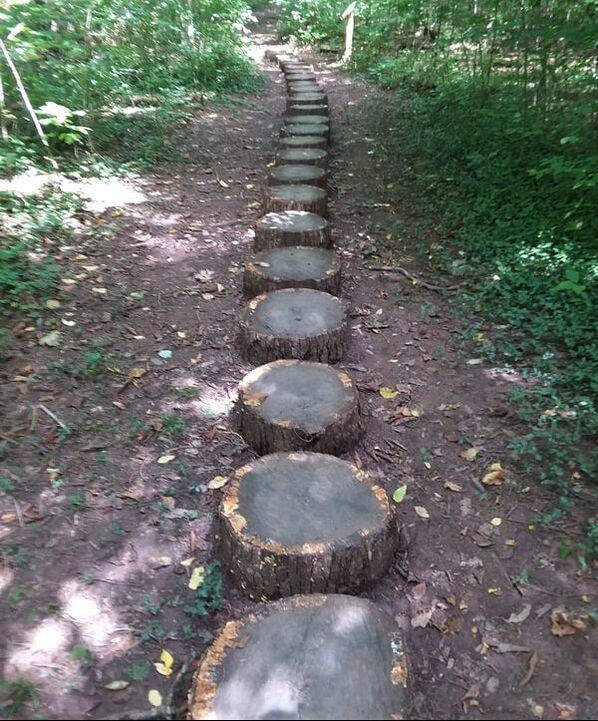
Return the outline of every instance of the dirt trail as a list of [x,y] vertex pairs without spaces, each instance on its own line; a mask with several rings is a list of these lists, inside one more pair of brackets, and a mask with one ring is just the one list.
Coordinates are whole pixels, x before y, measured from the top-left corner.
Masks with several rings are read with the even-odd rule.
[[[232,413],[238,382],[250,368],[241,362],[234,343],[241,309],[241,263],[251,250],[252,232],[284,110],[284,86],[275,66],[264,64],[268,85],[262,95],[197,111],[179,143],[190,160],[182,166],[162,166],[136,183],[136,204],[119,199],[85,222],[114,225],[116,234],[64,250],[68,293],[53,318],[62,335],[58,349],[38,345],[48,329],[16,329],[11,357],[1,370],[4,439],[9,446],[0,473],[17,491],[0,495],[2,676],[30,678],[39,689],[39,713],[48,718],[100,718],[148,708],[147,691],[157,688],[166,702],[180,667],[198,657],[217,627],[253,606],[226,581],[220,610],[202,617],[189,612],[195,594],[187,587],[192,567],[216,560],[214,513],[220,493],[206,485],[254,457],[237,434]],[[366,594],[395,617],[409,639],[416,718],[591,718],[597,709],[595,630],[588,611],[596,601],[596,587],[557,552],[561,538],[532,524],[546,501],[535,487],[524,488],[510,467],[506,444],[513,431],[507,396],[513,383],[462,350],[459,325],[443,296],[403,277],[364,269],[384,262],[383,244],[394,219],[410,215],[400,200],[400,157],[394,160],[398,182],[391,190],[382,179],[389,162],[367,131],[384,110],[384,93],[321,65],[318,77],[330,97],[333,143],[331,226],[346,269],[344,295],[352,305],[352,348],[342,367],[359,383],[368,434],[349,456],[390,492],[406,483],[408,494],[400,506],[406,551],[383,580]],[[417,276],[432,277],[414,250],[416,238],[407,238],[403,265]],[[274,40],[274,17],[263,13],[255,35],[257,48]],[[498,461],[508,472],[503,485],[483,486],[480,479]],[[174,675],[162,676],[153,668],[164,648],[174,656]],[[558,616],[558,608],[580,624],[580,629]],[[472,448],[480,449],[471,461],[460,455]],[[119,691],[105,688],[114,681],[127,682]],[[42,405],[70,430],[69,434],[43,410]],[[100,353],[96,364],[85,356]]]

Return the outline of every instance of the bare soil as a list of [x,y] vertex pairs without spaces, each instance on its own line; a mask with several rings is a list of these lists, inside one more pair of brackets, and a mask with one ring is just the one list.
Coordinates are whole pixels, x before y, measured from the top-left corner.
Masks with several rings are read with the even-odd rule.
[[[177,143],[189,160],[183,165],[165,165],[129,184],[136,203],[119,196],[108,209],[88,214],[83,222],[97,225],[97,235],[80,247],[65,247],[62,306],[51,313],[61,335],[58,348],[39,344],[48,331],[15,319],[12,348],[0,372],[3,417],[0,438],[9,446],[0,473],[17,490],[0,493],[0,626],[2,677],[30,679],[40,690],[36,708],[29,704],[19,712],[21,718],[120,718],[149,709],[148,690],[159,689],[167,707],[157,713],[180,717],[189,671],[220,625],[256,607],[225,579],[224,600],[219,610],[201,618],[186,611],[195,593],[187,587],[193,568],[218,559],[214,515],[222,490],[207,488],[214,476],[225,476],[255,457],[237,433],[233,410],[239,381],[251,369],[239,356],[236,338],[243,307],[242,263],[252,251],[253,222],[259,217],[268,164],[272,162],[285,108],[284,81],[274,65],[263,62],[268,87],[263,94],[198,110]],[[384,110],[384,93],[319,62],[317,76],[329,96],[332,122],[330,221],[337,250],[344,265],[344,298],[350,302],[352,345],[342,367],[359,385],[368,431],[353,453],[346,454],[391,493],[406,483],[408,493],[399,506],[405,550],[384,578],[364,595],[391,613],[406,633],[412,668],[413,718],[523,718],[590,719],[598,711],[596,629],[590,614],[598,589],[572,558],[561,559],[558,547],[567,533],[536,525],[534,518],[551,500],[540,487],[519,479],[506,445],[517,430],[507,395],[520,380],[476,361],[474,348],[463,345],[453,303],[458,289],[442,294],[402,275],[366,269],[385,265],[384,243],[394,218],[411,216],[400,195],[400,158],[394,159],[398,187],[387,189],[381,169],[390,160],[376,151],[376,139],[363,133]],[[406,238],[401,265],[413,275],[440,286],[451,281],[433,275],[413,238]],[[273,16],[264,13],[254,35],[257,47],[273,42]],[[494,462],[506,470],[501,485],[485,485],[480,481]],[[164,648],[175,658],[169,677],[154,669]],[[84,355],[99,352],[97,364]]]

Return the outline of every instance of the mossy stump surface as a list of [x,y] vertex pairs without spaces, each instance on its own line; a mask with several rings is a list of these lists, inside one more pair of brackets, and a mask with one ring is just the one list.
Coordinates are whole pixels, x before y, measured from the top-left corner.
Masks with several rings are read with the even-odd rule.
[[266,189],[264,206],[267,213],[294,210],[304,211],[326,217],[328,215],[327,194],[325,190],[316,186],[304,184],[293,184],[289,185],[279,185],[271,186]]
[[291,115],[308,115],[312,114],[328,116],[328,106],[325,104],[316,104],[292,104],[287,106],[287,112]]
[[189,718],[193,720],[214,719],[226,720],[301,719],[308,721],[319,719],[348,719],[376,721],[408,718],[411,703],[409,663],[401,633],[394,620],[369,600],[351,596],[314,594],[296,596],[265,605],[239,620],[228,622],[220,631],[198,665],[189,696]]
[[312,164],[302,164],[297,161],[289,164],[283,164],[272,167],[269,172],[268,181],[270,185],[299,184],[309,184],[324,188],[327,186],[327,173],[325,169]]
[[342,281],[340,260],[334,252],[323,248],[299,246],[291,246],[264,250],[245,262],[244,283],[244,294],[250,297],[281,288],[301,287],[321,290],[336,295],[340,294]]
[[280,140],[278,144],[280,148],[312,147],[317,148],[326,149],[328,145],[328,138],[324,135],[302,135],[284,136],[284,135],[278,139]]
[[330,231],[328,221],[324,218],[314,213],[297,210],[288,210],[288,211],[268,213],[256,221],[255,228],[254,250],[258,252],[269,248],[294,245],[300,246],[329,247],[331,243]]
[[296,124],[286,124],[281,131],[282,136],[288,136],[288,137],[305,135],[312,136],[319,136],[323,138],[328,142],[329,136],[329,125],[324,123],[310,124],[294,123]]
[[349,343],[348,310],[345,302],[330,294],[321,291],[304,288],[288,288],[259,295],[251,300],[241,319],[239,339],[241,353],[244,359],[253,364],[258,365],[279,359],[295,359],[316,361],[324,363],[337,363],[345,356]]
[[260,454],[288,451],[306,450],[337,455],[350,450],[358,440],[363,429],[360,417],[358,391],[347,374],[326,364],[292,360],[278,360],[255,369],[245,376],[240,384],[238,406],[240,432],[247,443]]
[[327,454],[291,452],[268,455],[239,469],[226,486],[219,513],[222,564],[240,588],[255,600],[305,593],[353,593],[365,588],[383,575],[394,559],[398,545],[398,530],[395,516],[385,491],[355,466]]
[[278,150],[276,157],[277,164],[282,165],[296,164],[307,165],[314,165],[325,169],[327,167],[329,156],[327,151],[319,148],[290,148],[283,150]]

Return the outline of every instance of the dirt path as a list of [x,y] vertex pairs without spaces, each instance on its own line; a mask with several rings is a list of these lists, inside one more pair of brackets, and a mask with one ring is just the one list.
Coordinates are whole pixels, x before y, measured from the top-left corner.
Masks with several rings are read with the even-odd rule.
[[[216,560],[214,513],[221,493],[207,484],[251,459],[231,415],[238,382],[250,368],[240,361],[234,342],[242,306],[241,274],[284,109],[284,86],[274,66],[264,65],[269,83],[263,95],[197,112],[180,142],[189,158],[187,165],[160,168],[126,189],[135,203],[118,200],[85,222],[114,225],[116,234],[65,250],[65,294],[49,328],[15,328],[13,351],[1,371],[3,407],[7,410],[1,431],[6,450],[0,471],[1,623],[3,677],[31,679],[39,690],[39,713],[48,718],[98,718],[148,708],[147,691],[156,688],[169,703],[174,679],[184,663],[192,664],[221,624],[253,606],[225,580],[223,604],[213,614],[198,615],[220,596],[217,583],[208,584],[204,599],[188,588],[194,567]],[[392,163],[397,187],[386,188],[389,162],[372,134],[384,107],[384,93],[328,69],[318,75],[329,94],[333,129],[331,215],[334,238],[346,267],[344,295],[352,302],[352,349],[342,366],[359,383],[368,431],[351,458],[390,492],[406,483],[407,495],[400,505],[406,551],[387,576],[366,595],[391,613],[408,635],[413,672],[414,718],[591,718],[597,709],[595,631],[590,615],[596,607],[596,587],[558,554],[561,538],[534,527],[533,518],[546,502],[536,487],[523,487],[510,467],[506,444],[513,431],[507,395],[513,384],[464,351],[453,311],[442,295],[400,276],[364,269],[385,263],[384,241],[396,217],[410,217],[400,200],[400,158]],[[418,277],[428,272],[414,249],[422,239],[406,237],[403,265]],[[485,486],[480,481],[494,462],[507,470],[502,484]],[[154,669],[163,648],[173,655],[175,672],[167,677]],[[272,40],[272,18],[264,17],[256,35],[258,45]],[[61,331],[58,348],[39,345],[51,330]]]

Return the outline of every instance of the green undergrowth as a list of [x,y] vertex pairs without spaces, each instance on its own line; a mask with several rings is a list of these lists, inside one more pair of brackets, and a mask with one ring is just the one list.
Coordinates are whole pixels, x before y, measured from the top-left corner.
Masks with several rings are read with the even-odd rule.
[[[546,10],[529,1],[497,4],[482,1],[475,9],[463,1],[449,7],[430,0],[417,4],[364,1],[358,4],[353,56],[349,69],[388,90],[382,105],[374,106],[362,134],[376,138],[375,157],[383,157],[380,193],[392,184],[411,217],[398,220],[386,248],[398,259],[406,247],[395,240],[409,237],[433,269],[449,275],[449,285],[462,280],[463,288],[452,296],[454,311],[467,325],[464,349],[518,379],[512,397],[520,417],[511,446],[523,475],[553,493],[554,501],[538,519],[550,524],[567,516],[575,498],[595,508],[598,461],[595,445],[598,429],[598,337],[596,321],[598,302],[598,159],[596,152],[596,91],[591,69],[591,20],[583,3],[555,4]],[[343,44],[343,25],[338,18],[346,3],[282,2],[282,33],[308,44]],[[598,517],[586,514],[583,543],[577,550],[582,566],[598,555]]]

